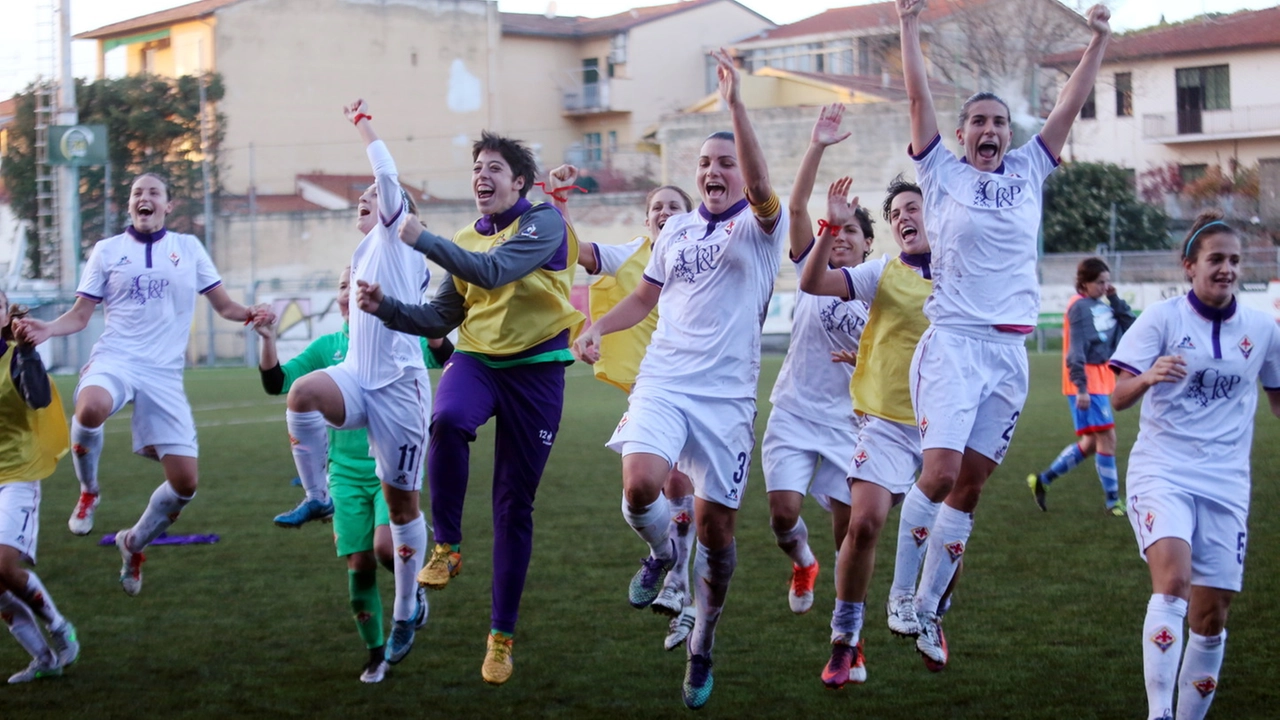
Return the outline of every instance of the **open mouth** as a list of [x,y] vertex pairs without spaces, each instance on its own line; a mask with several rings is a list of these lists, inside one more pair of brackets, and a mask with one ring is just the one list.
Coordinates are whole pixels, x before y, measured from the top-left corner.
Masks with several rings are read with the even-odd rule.
[[983,141],[978,145],[977,152],[978,156],[984,160],[994,160],[998,153],[999,149],[997,144],[992,141]]
[[481,186],[476,189],[476,197],[480,200],[487,200],[492,198],[495,194],[492,188]]
[[154,215],[154,209],[149,206],[139,206],[137,209],[137,213],[140,217],[149,218]]
[[719,198],[724,196],[728,189],[723,184],[713,181],[709,181],[704,185],[704,189],[708,198]]
[[900,232],[901,237],[905,241],[912,239],[918,235],[918,229],[912,226],[905,226]]
[[370,209],[366,206],[360,206],[358,212],[359,217],[363,218],[372,214]]

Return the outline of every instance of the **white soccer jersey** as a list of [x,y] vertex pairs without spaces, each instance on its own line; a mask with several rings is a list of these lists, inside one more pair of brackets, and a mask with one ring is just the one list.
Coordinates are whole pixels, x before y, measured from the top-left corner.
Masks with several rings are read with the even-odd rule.
[[[812,421],[837,428],[852,429],[856,423],[849,389],[854,367],[845,362],[832,362],[831,352],[842,350],[856,354],[868,313],[868,305],[861,300],[845,301],[837,297],[819,296],[796,291],[792,330],[788,351],[771,394],[772,404]],[[813,242],[795,262],[797,276],[803,273]]]
[[615,276],[624,263],[635,254],[649,239],[645,236],[639,236],[622,245],[604,245],[592,242],[592,247],[597,267],[594,275],[603,276]]
[[770,234],[763,231],[745,200],[716,217],[700,206],[697,212],[670,217],[657,241],[643,279],[661,288],[658,323],[638,373],[637,384],[663,388],[682,393],[721,398],[755,398],[760,364],[761,329],[780,262],[781,244],[787,236],[787,217],[783,212]]
[[349,350],[345,363],[353,370],[362,387],[369,389],[380,388],[396,380],[408,369],[425,369],[420,344],[415,337],[389,329],[376,316],[359,310],[354,289],[357,280],[380,284],[384,295],[415,304],[421,299],[429,283],[429,270],[422,255],[398,239],[398,230],[408,211],[401,194],[396,167],[384,143],[376,140],[367,147],[368,156],[373,167],[378,191],[378,223],[357,247],[351,261],[352,292],[350,297]]
[[933,289],[923,311],[933,325],[1008,325],[1033,326],[1037,324],[1040,302],[1039,283],[1036,275],[1037,237],[1041,223],[1043,182],[1058,164],[1038,135],[1023,146],[1006,154],[1002,164],[994,173],[981,172],[956,156],[942,144],[940,134],[920,154],[913,156],[925,202],[924,216],[932,250]]
[[1247,512],[1250,490],[1250,452],[1257,398],[1256,381],[1260,379],[1265,388],[1280,389],[1280,329],[1270,316],[1234,303],[1223,311],[1207,307],[1190,293],[1149,306],[1122,338],[1110,365],[1137,375],[1152,367],[1159,356],[1180,355],[1186,362],[1187,377],[1175,383],[1159,383],[1147,390],[1142,402],[1138,436],[1128,461],[1130,478],[1141,468],[1142,476],[1157,476],[1185,491]]
[[183,369],[197,294],[205,294],[222,284],[218,273],[202,244],[196,237],[164,230],[149,236],[135,232],[131,226],[126,232],[100,241],[95,245],[85,266],[76,295],[104,305],[105,329],[92,351],[91,358],[110,357],[141,366],[166,369]]

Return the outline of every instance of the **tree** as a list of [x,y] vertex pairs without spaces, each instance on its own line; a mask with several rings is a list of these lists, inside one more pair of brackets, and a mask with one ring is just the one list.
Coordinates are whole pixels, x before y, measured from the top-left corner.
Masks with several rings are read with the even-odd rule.
[[[105,124],[108,138],[108,156],[111,168],[110,208],[107,203],[104,166],[80,168],[81,244],[82,258],[103,233],[105,215],[109,214],[113,233],[127,225],[127,201],[130,184],[137,175],[151,171],[165,178],[176,207],[166,223],[172,230],[203,235],[201,151],[199,89],[202,78],[189,76],[173,79],[148,74],[86,83],[78,78],[76,92],[80,124]],[[35,86],[17,96],[17,107],[10,133],[11,140],[1,170],[16,215],[34,224],[36,219]],[[216,198],[220,191],[218,149],[224,136],[225,117],[219,112],[209,113],[210,191]],[[34,233],[30,238],[28,256],[30,277],[51,277],[56,271],[41,259],[57,256],[56,248],[40,248]],[[210,73],[203,78],[210,107],[224,96],[224,88],[220,75]]]
[[1047,181],[1044,193],[1043,231],[1045,252],[1092,252],[1098,244],[1108,242],[1112,202],[1116,208],[1116,250],[1162,249],[1169,247],[1168,218],[1162,209],[1143,203],[1136,198],[1131,171],[1110,163],[1075,162],[1062,165]]

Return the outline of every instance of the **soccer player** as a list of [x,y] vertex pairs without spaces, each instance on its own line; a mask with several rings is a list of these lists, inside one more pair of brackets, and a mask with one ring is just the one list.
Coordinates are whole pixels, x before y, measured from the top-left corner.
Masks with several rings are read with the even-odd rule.
[[434,299],[428,305],[411,304],[372,283],[357,283],[361,307],[394,330],[438,338],[459,327],[457,349],[441,374],[427,457],[436,543],[418,581],[429,588],[442,589],[461,568],[462,513],[469,476],[470,445],[481,425],[496,416],[493,492],[494,559],[491,618],[481,676],[488,684],[504,684],[513,674],[512,651],[520,604],[532,551],[534,498],[559,427],[563,407],[565,368],[572,360],[568,343],[585,318],[569,302],[578,241],[553,206],[533,203],[524,197],[534,184],[535,157],[524,143],[487,132],[473,146],[473,194],[481,217],[449,239],[431,233],[412,215],[400,230],[400,240],[447,270]]
[[[778,546],[793,563],[787,598],[792,613],[803,614],[812,607],[819,564],[810,547],[807,527],[800,513],[806,491],[830,514],[837,553],[847,532],[850,510],[846,468],[857,441],[857,421],[848,388],[855,368],[837,359],[842,353],[856,355],[867,318],[867,306],[861,298],[852,301],[809,294],[802,287],[796,294],[790,346],[771,393],[772,408],[763,439],[761,456],[770,512],[770,523]],[[799,167],[789,200],[789,255],[799,277],[810,263],[816,237],[807,207],[824,150],[850,136],[839,127],[845,106],[838,103],[822,108],[811,134],[811,141]],[[852,213],[820,221],[818,235],[831,236],[829,251],[819,263],[838,268],[859,266],[869,252],[874,235],[871,216],[859,207]]]
[[[425,596],[418,595],[415,577],[423,563],[427,543],[425,521],[419,509],[423,450],[427,440],[427,413],[431,403],[431,388],[417,339],[388,329],[366,313],[349,313],[349,352],[341,363],[311,372],[293,382],[288,394],[286,418],[296,466],[307,497],[297,509],[297,524],[333,514],[334,506],[328,496],[325,467],[329,457],[327,429],[368,428],[368,451],[373,457],[387,507],[394,558],[395,594],[392,629],[385,645],[385,660],[393,665],[403,660],[413,647],[417,620],[425,610]],[[365,235],[351,259],[351,277],[360,282],[376,282],[403,296],[416,297],[428,286],[429,272],[423,260],[397,240],[396,231],[415,206],[399,185],[397,169],[384,143],[376,136],[366,102],[358,99],[342,109],[365,143],[376,181],[359,197],[357,226]]]
[[[74,626],[60,613],[38,575],[22,568],[22,560],[35,565],[42,479],[49,476],[69,447],[68,430],[57,388],[50,380],[34,346],[15,336],[13,322],[26,314],[23,307],[10,308],[7,295],[0,290],[0,616],[18,643],[33,657],[27,668],[11,676],[7,682],[14,684],[60,675],[64,668],[77,661],[80,647]],[[48,642],[42,633],[37,616],[50,633]]]
[[726,51],[715,52],[720,95],[729,106],[734,132],[716,132],[702,144],[695,180],[702,200],[697,212],[670,218],[657,240],[641,285],[577,339],[574,354],[590,363],[598,359],[601,337],[634,326],[658,306],[660,316],[625,414],[607,445],[623,458],[623,517],[650,548],[650,556],[633,579],[629,595],[655,591],[674,562],[674,550],[668,532],[669,504],[661,492],[671,467],[678,463],[694,482],[697,546],[694,564],[697,621],[686,642],[688,657],[682,691],[684,703],[692,709],[705,706],[713,689],[712,652],[715,630],[736,564],[735,524],[752,457],[762,322],[778,267],[788,223],[770,184],[763,154],[740,96],[738,73]]
[[1142,555],[1149,567],[1153,590],[1143,627],[1142,652],[1150,719],[1172,720],[1176,683],[1178,720],[1198,720],[1205,717],[1217,689],[1227,633],[1225,626],[1231,602],[1242,587],[1251,486],[1250,452],[1258,394],[1255,385],[1260,379],[1273,414],[1280,416],[1280,331],[1271,315],[1238,305],[1234,295],[1241,259],[1241,241],[1219,210],[1201,213],[1182,244],[1182,263],[1192,291],[1147,308],[1123,337],[1110,364],[1119,374],[1112,400],[1118,411],[1142,401],[1138,436],[1130,455],[1126,485],[1129,517]]
[[1039,134],[1024,146],[1007,152],[1012,136],[1008,105],[991,93],[978,93],[962,104],[956,136],[963,149],[963,160],[942,145],[920,42],[920,15],[925,0],[897,0],[905,83],[910,103],[912,154],[925,202],[924,214],[932,249],[933,290],[923,309],[931,324],[912,359],[912,400],[923,448],[922,486],[951,488],[929,532],[928,549],[916,601],[919,621],[918,650],[933,663],[945,664],[948,657],[936,610],[965,552],[982,488],[1006,453],[1027,395],[1028,377],[1025,338],[1038,321],[1039,285],[1036,273],[1036,240],[1041,218],[1043,180],[1055,169],[1073,121],[1091,91],[1110,35],[1109,10],[1097,4],[1087,12],[1092,39]]
[[[836,570],[837,597],[831,623],[831,656],[821,675],[824,685],[837,690],[848,682],[865,683],[866,671],[861,633],[878,540],[889,510],[900,501],[904,503],[900,518],[894,576],[888,604],[890,630],[908,636],[919,634],[913,597],[929,524],[948,488],[912,485],[921,464],[920,433],[916,430],[910,394],[908,367],[917,342],[929,325],[922,308],[931,290],[930,250],[922,212],[924,201],[920,187],[899,177],[890,183],[882,210],[901,252],[897,257],[886,256],[854,268],[827,268],[832,241],[823,235],[815,244],[810,263],[800,277],[803,291],[864,301],[871,306],[861,341],[851,387],[856,409],[864,419],[848,470],[851,513]],[[846,199],[851,180],[844,178],[830,186],[827,223],[833,226],[852,217],[857,204]]]
[[198,448],[194,420],[183,387],[183,367],[197,294],[205,295],[221,318],[257,326],[275,321],[267,306],[245,307],[231,299],[199,238],[166,230],[165,221],[173,206],[164,180],[148,172],[133,181],[128,202],[131,226],[123,233],[96,243],[84,268],[73,307],[51,323],[25,317],[17,322],[17,333],[36,346],[51,337],[71,335],[84,329],[98,304],[105,305],[105,330],[95,344],[77,385],[71,433],[73,464],[83,492],[68,524],[72,532],[81,536],[92,530],[94,513],[99,503],[98,467],[103,443],[103,422],[132,402],[133,452],[160,461],[165,476],[134,527],[116,533],[116,544],[122,557],[121,586],[132,597],[141,591],[145,547],[177,520],[184,507],[195,497],[198,479]]
[[[388,668],[385,658],[382,602],[377,586],[377,568],[379,564],[394,573],[394,560],[387,505],[376,472],[376,463],[369,453],[370,445],[366,429],[328,430],[328,490],[333,503],[334,542],[338,556],[347,559],[349,598],[358,632],[369,650],[369,658],[360,677],[364,683],[381,682]],[[271,326],[262,326],[256,329],[261,337],[259,368],[264,389],[270,395],[287,394],[295,381],[313,371],[340,364],[347,356],[349,349],[350,268],[346,267],[340,276],[336,304],[344,321],[343,330],[316,338],[305,350],[283,365],[278,360],[275,329]],[[439,368],[452,352],[452,344],[446,339],[431,340],[430,350],[423,355],[426,366]],[[414,618],[415,629],[422,629],[427,619],[425,589],[419,588],[417,609]],[[375,220],[371,213],[358,217],[361,229],[371,230]]]
[[[653,240],[671,217],[693,211],[693,201],[685,191],[673,184],[652,189],[646,196],[646,216],[644,225],[649,234],[641,235],[622,245],[579,244],[578,262],[589,274],[599,276],[589,287],[590,315],[595,322],[637,287],[652,254]],[[635,608],[651,607],[655,612],[671,617],[663,646],[668,652],[683,644],[695,621],[696,613],[688,583],[689,561],[693,548],[693,487],[689,477],[673,466],[663,490],[671,509],[671,521],[667,531],[674,544],[675,561],[656,597],[649,593],[639,598],[628,598]],[[657,323],[656,307],[644,320],[627,330],[602,338],[601,358],[593,366],[596,378],[631,393],[640,364]],[[567,189],[573,186],[578,174],[577,167],[564,165],[549,172],[552,200],[568,223]]]
[[1079,441],[1067,446],[1044,472],[1027,476],[1027,482],[1041,511],[1047,510],[1045,495],[1051,483],[1096,452],[1096,469],[1104,491],[1106,509],[1112,516],[1125,517],[1125,508],[1120,498],[1115,453],[1116,439],[1110,397],[1115,385],[1115,375],[1106,364],[1115,350],[1121,336],[1137,318],[1110,282],[1109,268],[1101,258],[1091,257],[1080,262],[1077,271],[1076,284],[1077,294],[1069,298],[1063,326],[1063,394],[1067,397]]

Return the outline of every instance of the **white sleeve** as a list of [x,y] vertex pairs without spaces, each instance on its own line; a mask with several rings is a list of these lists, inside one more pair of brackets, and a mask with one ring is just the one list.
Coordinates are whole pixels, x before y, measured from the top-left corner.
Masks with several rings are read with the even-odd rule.
[[882,260],[864,263],[852,268],[841,268],[845,278],[849,293],[849,300],[858,300],[868,304],[872,303],[876,295],[880,278],[887,266],[887,260]]
[[198,240],[192,237],[192,244],[195,248],[197,280],[196,284],[199,294],[203,295],[220,286],[222,281],[216,268],[205,248]]
[[107,275],[105,270],[102,266],[100,249],[104,241],[100,241],[93,246],[89,258],[84,267],[82,276],[76,291],[76,295],[97,303],[102,302],[106,294]]
[[1152,367],[1165,350],[1165,316],[1170,309],[1170,303],[1166,302],[1152,306],[1142,313],[1131,327],[1123,335],[1118,346],[1109,363],[1112,368],[1126,371],[1138,376]]
[[1059,160],[1051,154],[1041,137],[1037,134],[1033,139],[1014,151],[1026,160],[1029,170],[1029,178],[1037,185],[1042,183],[1060,164]]
[[594,253],[597,264],[596,275],[615,276],[625,262],[631,258],[644,244],[648,240],[643,235],[621,245],[604,245],[596,243],[592,243]]
[[669,240],[675,229],[669,221],[655,242],[649,261],[643,273],[643,279],[660,288],[666,284],[667,276],[663,257],[670,244]]
[[[911,155],[916,170],[917,180],[922,189],[937,185],[939,176],[951,165],[958,165],[960,161],[956,157],[943,143],[940,133],[921,151]],[[910,153],[915,148],[908,148]]]
[[1272,323],[1270,336],[1262,366],[1259,373],[1259,378],[1265,390],[1280,390],[1280,324]]
[[377,140],[367,146],[367,154],[374,173],[378,196],[378,209],[380,220],[383,226],[390,227],[399,220],[404,209],[404,204],[398,179],[398,170],[383,140]]

